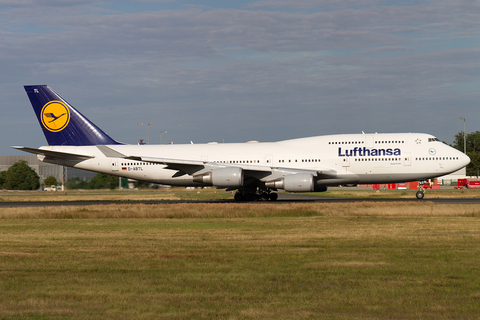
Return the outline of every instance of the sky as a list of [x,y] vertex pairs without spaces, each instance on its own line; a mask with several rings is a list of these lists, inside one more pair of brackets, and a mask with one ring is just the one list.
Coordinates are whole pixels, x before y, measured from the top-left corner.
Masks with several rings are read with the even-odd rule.
[[47,144],[22,85],[47,84],[78,110],[117,141],[135,144],[137,136],[152,143],[159,143],[163,131],[162,142],[184,143],[272,141],[328,134],[386,132],[416,132],[429,133],[448,143],[452,142],[455,134],[463,130],[463,121],[458,117],[466,117],[466,133],[480,129],[480,2],[467,0],[406,1],[372,0],[345,1],[331,0],[228,1],[222,0],[175,1],[163,0],[114,1],[78,0],[0,0],[0,156],[25,154],[9,146],[39,147]]

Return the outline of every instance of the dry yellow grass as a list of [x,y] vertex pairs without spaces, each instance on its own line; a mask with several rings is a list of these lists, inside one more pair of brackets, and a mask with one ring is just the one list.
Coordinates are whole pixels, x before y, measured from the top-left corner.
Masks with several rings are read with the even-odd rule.
[[0,201],[66,201],[92,201],[107,200],[114,201],[137,200],[177,200],[181,199],[174,193],[164,191],[160,192],[135,192],[101,191],[91,192],[87,191],[47,192],[40,192],[36,191],[30,192],[20,192],[4,192],[0,194]]
[[163,218],[227,218],[299,216],[406,216],[431,217],[480,216],[480,209],[478,205],[463,204],[459,205],[437,204],[428,201],[421,203],[407,203],[399,202],[377,203],[366,202],[350,203],[319,203],[285,204],[281,205],[261,203],[257,204],[243,203],[213,204],[204,203],[186,204],[161,204],[151,205],[139,204],[133,205],[115,204],[107,205],[79,206],[4,208],[0,214],[0,219],[70,219],[74,218],[91,219],[130,218],[134,219]]

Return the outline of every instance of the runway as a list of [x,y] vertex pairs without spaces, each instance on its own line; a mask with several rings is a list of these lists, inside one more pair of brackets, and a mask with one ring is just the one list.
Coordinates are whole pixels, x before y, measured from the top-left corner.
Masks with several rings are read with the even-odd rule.
[[[427,202],[437,204],[480,204],[480,198],[431,198],[425,197],[422,201],[415,198],[384,198],[380,199],[364,198],[338,198],[315,196],[306,195],[284,194],[280,193],[277,201],[265,201],[245,202],[245,203],[268,204],[307,203],[353,203],[358,202],[379,203],[392,202],[415,203],[423,203]],[[78,201],[0,201],[0,208],[41,207],[76,206],[109,205],[141,204],[150,205],[166,204],[205,203],[238,203],[232,199],[226,200],[138,200],[102,200],[94,201],[92,200]]]

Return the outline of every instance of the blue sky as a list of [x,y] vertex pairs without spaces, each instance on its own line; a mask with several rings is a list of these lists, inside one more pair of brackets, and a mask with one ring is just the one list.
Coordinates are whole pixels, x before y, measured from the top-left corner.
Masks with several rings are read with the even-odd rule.
[[[138,123],[155,123],[150,128],[150,143],[159,143],[161,131],[167,131],[162,140],[180,143],[219,141],[242,142],[250,140],[271,141],[325,134],[372,132],[426,132],[450,143],[457,132],[463,130],[463,121],[457,117],[466,116],[467,132],[479,130],[480,72],[480,3],[476,1],[384,1],[369,0],[349,1],[324,0],[244,1],[158,1],[0,0],[0,96],[1,116],[0,155],[22,154],[8,146],[39,146],[47,144],[23,88],[27,84],[48,84],[87,117],[118,141],[135,144]],[[140,138],[147,140],[147,125],[139,126]]]

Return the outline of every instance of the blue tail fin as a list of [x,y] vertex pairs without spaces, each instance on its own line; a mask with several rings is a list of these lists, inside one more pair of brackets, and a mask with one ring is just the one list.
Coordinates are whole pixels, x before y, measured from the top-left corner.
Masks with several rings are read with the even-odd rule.
[[65,100],[49,87],[46,85],[33,85],[24,87],[26,91],[43,131],[49,145],[66,145],[77,146],[98,145],[119,144],[74,108]]

